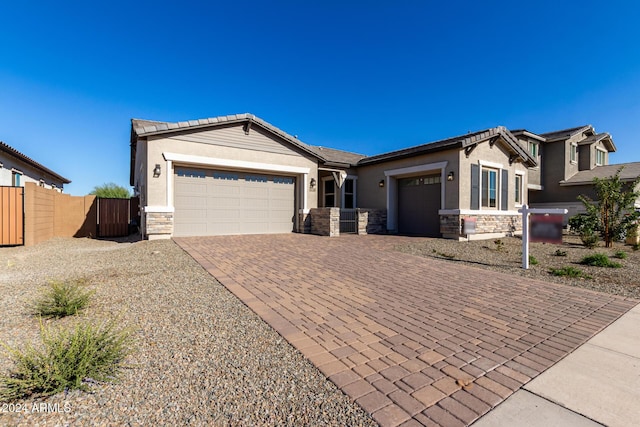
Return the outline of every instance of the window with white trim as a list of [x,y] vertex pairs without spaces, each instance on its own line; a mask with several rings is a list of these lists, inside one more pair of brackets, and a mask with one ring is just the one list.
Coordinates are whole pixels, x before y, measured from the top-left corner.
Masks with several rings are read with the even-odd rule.
[[516,205],[522,205],[523,201],[523,176],[520,174],[516,174],[515,177],[515,196],[514,201]]
[[22,185],[21,184],[22,173],[21,173],[17,171],[13,171],[12,174],[12,186],[18,187]]
[[539,152],[539,143],[537,142],[529,141],[528,144],[528,149],[531,156],[535,159],[537,159]]
[[606,152],[602,150],[598,149],[596,149],[596,166],[600,166],[605,165],[606,159]]
[[481,206],[484,208],[497,208],[499,186],[498,179],[498,170],[483,167],[481,180],[482,184],[481,193]]
[[576,163],[578,158],[578,148],[577,144],[573,143],[570,146],[570,160],[572,163]]

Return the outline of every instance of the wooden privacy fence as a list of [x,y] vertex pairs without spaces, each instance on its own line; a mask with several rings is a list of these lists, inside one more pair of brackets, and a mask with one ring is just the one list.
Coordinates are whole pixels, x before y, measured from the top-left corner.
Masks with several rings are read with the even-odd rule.
[[34,183],[25,183],[24,194],[24,213],[25,221],[24,226],[25,234],[24,245],[30,246],[47,240],[54,237],[96,237],[96,196],[73,196],[41,187]]
[[34,183],[29,182],[23,187],[0,187],[0,246],[26,245],[31,246],[55,237],[118,237],[130,235],[130,222],[139,223],[139,198],[125,199],[100,199],[95,196],[73,196],[41,187]]
[[129,226],[131,219],[131,199],[122,199],[98,198],[98,237],[119,237],[129,235]]
[[21,187],[6,187],[2,186],[0,190],[0,246],[24,245],[24,189]]

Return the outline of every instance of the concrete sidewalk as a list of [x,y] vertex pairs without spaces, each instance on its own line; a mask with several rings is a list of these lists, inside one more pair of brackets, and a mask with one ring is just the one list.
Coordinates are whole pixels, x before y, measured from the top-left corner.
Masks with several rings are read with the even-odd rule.
[[612,427],[637,425],[640,421],[640,305],[637,305],[615,322],[556,364],[527,384],[493,410],[473,424],[474,427],[497,426],[594,426],[604,425]]

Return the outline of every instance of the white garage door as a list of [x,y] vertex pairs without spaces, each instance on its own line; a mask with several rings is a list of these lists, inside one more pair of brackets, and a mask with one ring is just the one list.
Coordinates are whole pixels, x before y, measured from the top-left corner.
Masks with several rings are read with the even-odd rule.
[[175,198],[174,236],[195,236],[241,234],[287,233],[293,231],[295,207],[295,178],[290,176],[278,176],[255,173],[235,172],[176,167],[174,192]]

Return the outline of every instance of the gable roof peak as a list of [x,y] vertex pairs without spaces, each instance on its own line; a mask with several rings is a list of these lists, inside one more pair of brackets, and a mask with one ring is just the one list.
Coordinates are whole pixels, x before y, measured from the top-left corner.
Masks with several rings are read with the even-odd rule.
[[362,159],[358,164],[361,165],[381,162],[397,158],[402,158],[437,151],[455,148],[464,148],[501,137],[512,150],[526,162],[532,165],[536,164],[535,160],[520,145],[517,139],[505,126],[498,126],[490,128],[432,142],[376,155]]
[[569,138],[577,134],[590,130],[595,134],[595,131],[592,125],[589,124],[576,127],[554,131],[538,134],[545,138],[549,142],[556,141]]

